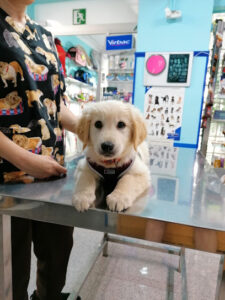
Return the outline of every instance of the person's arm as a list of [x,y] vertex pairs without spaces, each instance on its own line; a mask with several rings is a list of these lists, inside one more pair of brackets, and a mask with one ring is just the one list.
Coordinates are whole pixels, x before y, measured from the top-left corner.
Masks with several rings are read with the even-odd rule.
[[62,126],[63,128],[76,134],[77,132],[77,127],[79,120],[79,116],[75,116],[66,106],[62,100],[61,101],[60,105],[61,113],[61,120]]
[[36,178],[42,179],[47,178],[53,176],[58,176],[62,174],[66,174],[67,170],[55,161],[52,157],[34,154],[24,149],[16,144],[7,137],[0,131],[0,157],[8,161],[19,169]]

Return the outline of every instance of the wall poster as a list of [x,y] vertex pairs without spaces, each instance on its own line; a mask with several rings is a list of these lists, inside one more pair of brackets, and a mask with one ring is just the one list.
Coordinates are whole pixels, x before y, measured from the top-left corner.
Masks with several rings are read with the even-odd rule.
[[145,86],[171,86],[186,87],[190,85],[191,72],[192,66],[193,56],[193,52],[179,52],[177,53],[173,52],[169,53],[167,52],[157,53],[151,52],[153,53],[146,53],[145,58],[144,83]]
[[148,131],[148,137],[149,141],[165,141],[169,139],[174,140],[180,140],[181,131],[182,117],[184,102],[185,88],[159,87],[151,87],[146,90],[145,97],[144,114],[147,125]]

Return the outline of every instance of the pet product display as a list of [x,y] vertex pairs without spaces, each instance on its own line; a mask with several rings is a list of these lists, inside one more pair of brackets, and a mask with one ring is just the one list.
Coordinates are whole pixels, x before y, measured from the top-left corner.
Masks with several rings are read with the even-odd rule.
[[222,59],[221,73],[220,84],[219,94],[221,98],[225,98],[225,52]]
[[76,47],[71,47],[68,51],[68,55],[69,53],[70,57],[77,65],[82,66],[86,66],[86,57],[84,53],[79,49],[81,48]]
[[126,54],[121,54],[119,55],[110,55],[108,59],[108,63],[109,71],[115,70],[133,70],[134,66],[134,56],[133,54],[129,54],[125,55]]
[[74,77],[75,79],[88,84],[91,84],[90,80],[91,76],[91,74],[89,72],[79,69],[76,72],[75,70]]
[[[222,20],[218,20],[218,21],[214,26],[213,30],[214,34],[214,41],[211,59],[210,76],[208,86],[208,92],[205,105],[204,112],[202,118],[202,123],[200,127],[205,128],[210,124],[210,120],[212,115],[212,111],[213,111],[212,107],[214,103],[214,96],[216,87],[217,75],[222,44],[223,38],[224,24],[225,24]],[[225,56],[222,60],[222,65],[220,83],[220,88],[219,93],[222,98],[223,96],[223,87],[225,80],[224,81],[225,73]]]
[[119,101],[127,102],[131,103],[132,101],[132,92],[128,92],[123,90],[124,89],[119,89],[116,87],[106,87],[108,88],[103,88],[103,100],[121,100]]

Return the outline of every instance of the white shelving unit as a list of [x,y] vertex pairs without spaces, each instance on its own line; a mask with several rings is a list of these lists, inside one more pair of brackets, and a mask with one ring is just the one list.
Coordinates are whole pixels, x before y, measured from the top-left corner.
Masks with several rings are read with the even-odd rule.
[[109,72],[120,73],[130,73],[134,71],[134,69],[129,68],[131,69],[120,69],[116,68],[118,69],[109,69]]
[[102,90],[101,100],[107,100],[114,99],[123,101],[128,102],[132,102],[133,81],[134,63],[134,55],[135,51],[133,48],[132,50],[110,51],[105,52],[102,56],[102,67],[103,65],[102,71],[104,79],[101,86]]
[[218,69],[217,80],[215,89],[215,93],[213,107],[213,113],[210,124],[209,135],[208,139],[206,157],[209,163],[215,167],[218,168],[224,167],[224,161],[222,165],[218,163],[225,160],[225,136],[223,132],[225,132],[225,120],[221,120],[217,119],[214,118],[214,112],[217,110],[221,111],[225,111],[225,98],[221,97],[220,93],[219,92],[219,83],[221,75],[222,65],[222,61],[225,54],[225,41],[221,50],[220,60]]
[[122,81],[116,80],[108,80],[108,84],[111,84],[109,83],[114,84],[132,84],[133,82],[133,80],[126,80]]
[[91,90],[96,91],[97,87],[95,87],[86,83],[83,82],[70,77],[66,77],[65,80],[65,81],[67,85],[71,85],[71,84],[76,86],[80,88]]
[[87,103],[88,101],[88,99],[91,98],[96,98],[97,87],[93,86],[75,79],[73,78],[67,77],[66,79],[65,77],[66,88],[66,92],[70,99],[73,101],[77,100],[79,98],[78,95],[82,95],[86,100]]

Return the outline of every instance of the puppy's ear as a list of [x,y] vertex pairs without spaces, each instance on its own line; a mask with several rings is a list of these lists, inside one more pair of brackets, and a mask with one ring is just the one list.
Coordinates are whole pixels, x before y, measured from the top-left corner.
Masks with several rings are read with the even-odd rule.
[[79,138],[83,143],[83,150],[87,146],[89,138],[90,124],[91,121],[89,117],[85,114],[83,114],[80,118],[78,122],[77,130],[77,134]]
[[146,139],[147,133],[147,129],[145,121],[140,112],[134,107],[131,108],[132,120],[132,140],[134,147],[135,150],[137,150],[138,145],[139,145]]

